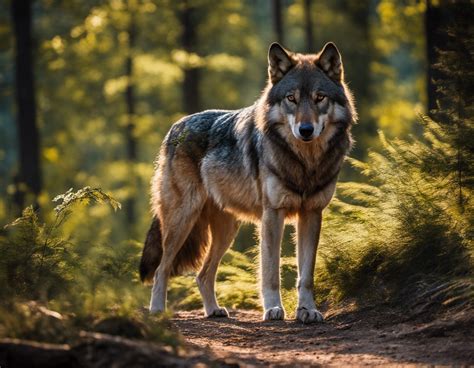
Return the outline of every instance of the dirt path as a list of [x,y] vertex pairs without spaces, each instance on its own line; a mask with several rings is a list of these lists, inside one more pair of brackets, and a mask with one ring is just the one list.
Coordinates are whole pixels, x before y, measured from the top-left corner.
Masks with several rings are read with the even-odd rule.
[[269,322],[262,322],[260,312],[236,310],[230,312],[230,318],[214,319],[205,319],[200,311],[178,312],[172,321],[190,345],[205,349],[210,355],[230,362],[234,360],[240,366],[305,366],[390,365],[404,366],[419,365],[474,365],[473,320],[472,315],[459,315],[454,319],[446,320],[440,319],[435,322],[427,323],[403,321],[405,316],[392,312],[370,309],[352,313],[340,313],[333,316],[326,314],[326,323],[315,325],[304,325],[293,320]]

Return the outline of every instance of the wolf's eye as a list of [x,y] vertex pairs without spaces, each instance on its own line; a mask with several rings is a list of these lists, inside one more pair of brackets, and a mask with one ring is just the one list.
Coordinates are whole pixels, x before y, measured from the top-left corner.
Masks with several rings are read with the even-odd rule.
[[288,101],[295,103],[296,101],[295,96],[293,95],[288,95],[287,97]]
[[318,94],[315,99],[315,102],[318,103],[323,101],[326,97],[325,95],[319,94]]

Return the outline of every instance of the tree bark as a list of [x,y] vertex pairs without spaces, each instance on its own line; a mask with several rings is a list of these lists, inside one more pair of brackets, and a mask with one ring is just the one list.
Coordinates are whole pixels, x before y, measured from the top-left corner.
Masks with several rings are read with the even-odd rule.
[[312,17],[312,0],[304,0],[304,6],[305,28],[306,53],[315,53],[314,42],[313,26]]
[[272,15],[274,32],[276,39],[277,43],[284,44],[284,34],[283,25],[284,27],[282,12],[282,7],[281,0],[273,0],[272,5]]
[[[371,62],[374,58],[373,45],[371,41],[370,26],[370,13],[376,11],[375,9],[371,9],[371,6],[375,6],[370,0],[360,0],[358,1],[352,1],[348,3],[347,8],[351,17],[353,22],[362,33],[362,37],[358,46],[359,51],[364,55],[365,63],[361,64],[357,71],[357,75],[352,75],[355,90],[354,91],[358,101],[367,101],[371,99],[370,83],[371,75],[370,68]],[[373,132],[376,134],[376,130],[374,126]]]
[[19,153],[19,168],[17,177],[15,178],[16,186],[16,192],[14,196],[14,200],[19,210],[23,208],[25,204],[26,194],[31,192],[34,196],[34,205],[38,207],[37,199],[42,187],[39,150],[40,150],[40,140],[36,118],[36,108],[32,48],[32,13],[30,0],[15,0],[11,2],[12,17],[14,28],[16,52],[15,57],[15,74],[16,94],[17,116],[17,129]]
[[426,57],[427,61],[426,89],[427,93],[427,106],[428,114],[433,118],[433,110],[437,109],[437,100],[438,96],[436,84],[436,80],[440,78],[440,74],[436,66],[438,59],[438,53],[437,49],[444,47],[447,38],[443,36],[440,31],[444,27],[443,16],[443,12],[441,6],[434,6],[431,0],[427,0],[425,16]]
[[[184,79],[182,87],[183,108],[187,114],[191,114],[201,110],[201,105],[199,89],[200,81],[200,70],[199,66],[186,66],[184,72]],[[181,40],[183,49],[188,53],[196,53],[197,51],[198,36],[197,31],[198,20],[196,8],[191,5],[188,0],[183,0],[183,7],[180,13],[180,20],[183,28]]]
[[[125,134],[127,149],[127,159],[131,169],[133,166],[137,160],[136,139],[134,135],[135,125],[135,101],[133,75],[133,55],[135,47],[136,31],[136,24],[133,12],[130,17],[130,22],[128,32],[128,52],[125,63],[126,75],[128,83],[125,93],[125,99],[127,111],[127,122]],[[127,218],[127,222],[130,226],[135,223],[135,199],[134,188],[130,188],[130,194],[125,204],[125,210]],[[132,172],[131,178],[133,178],[133,170],[129,170]]]

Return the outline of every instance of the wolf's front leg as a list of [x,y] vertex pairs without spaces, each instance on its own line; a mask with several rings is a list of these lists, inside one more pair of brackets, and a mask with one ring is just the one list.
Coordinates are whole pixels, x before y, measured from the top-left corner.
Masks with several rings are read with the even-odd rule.
[[261,261],[260,265],[261,271],[261,290],[264,307],[264,320],[280,320],[284,319],[284,310],[282,306],[280,292],[280,246],[283,232],[284,220],[285,215],[284,210],[264,209],[262,218],[261,231]]
[[318,211],[309,211],[301,212],[298,217],[297,229],[298,249],[298,281],[297,285],[298,291],[298,307],[296,313],[297,319],[305,323],[323,322],[323,315],[316,309],[313,292],[314,286],[314,272],[317,247],[318,247],[322,218],[322,213],[319,209]]

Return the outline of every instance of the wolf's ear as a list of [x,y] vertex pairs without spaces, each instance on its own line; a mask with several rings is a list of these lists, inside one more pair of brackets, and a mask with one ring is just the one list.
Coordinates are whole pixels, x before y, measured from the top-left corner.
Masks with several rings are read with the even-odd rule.
[[335,44],[329,41],[323,48],[319,55],[319,58],[317,63],[320,68],[332,79],[338,82],[343,79],[343,67],[342,63],[341,56]]
[[292,53],[284,49],[282,46],[275,42],[271,44],[269,49],[268,56],[268,69],[269,77],[272,83],[275,84],[282,79],[285,74],[294,66],[294,62],[292,58]]

